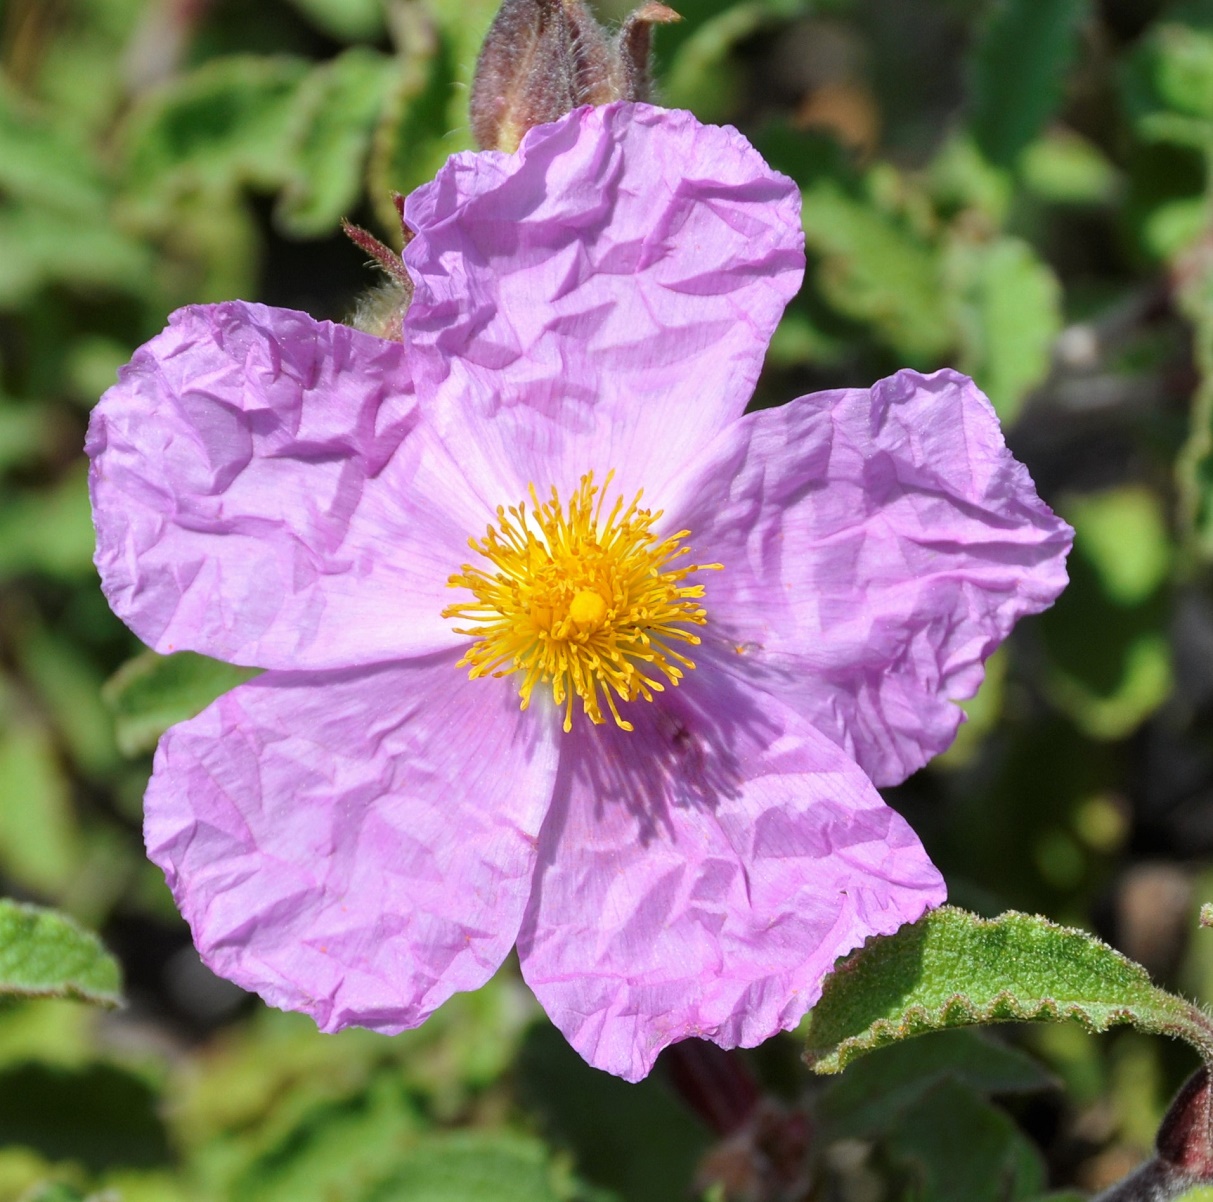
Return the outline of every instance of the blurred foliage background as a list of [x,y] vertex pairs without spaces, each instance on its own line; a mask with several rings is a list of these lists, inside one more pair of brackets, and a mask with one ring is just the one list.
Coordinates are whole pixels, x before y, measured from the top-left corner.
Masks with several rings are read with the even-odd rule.
[[[1127,1032],[1094,1039],[1066,1026],[933,1036],[879,1053],[827,1084],[809,1078],[791,1036],[729,1060],[690,1048],[636,1087],[588,1070],[549,1027],[509,963],[481,993],[457,997],[421,1030],[391,1040],[356,1031],[321,1037],[308,1020],[271,1011],[205,970],[139,837],[141,796],[157,734],[232,682],[224,668],[196,658],[150,659],[109,612],[96,584],[81,445],[89,409],[125,360],[181,304],[244,296],[340,320],[374,280],[338,227],[343,215],[398,240],[391,190],[411,190],[468,143],[466,88],[494,0],[1,0],[0,5],[0,895],[56,906],[100,932],[125,965],[129,1008],[108,1014],[69,1001],[10,1004],[0,1011],[0,1199],[138,1202],[670,1202],[679,1198],[962,1201],[1065,1198],[1116,1180],[1145,1154],[1169,1094],[1193,1066],[1188,1051]],[[1011,906],[1096,930],[1170,986],[1213,1003],[1213,931],[1197,932],[1195,909],[1213,896],[1213,323],[1213,0],[681,0],[682,23],[657,34],[662,100],[739,127],[803,188],[810,270],[773,343],[756,405],[842,384],[866,384],[900,366],[958,365],[986,388],[1041,492],[1078,530],[1069,592],[998,652],[956,747],[889,797],[919,830],[959,904],[990,915]]]

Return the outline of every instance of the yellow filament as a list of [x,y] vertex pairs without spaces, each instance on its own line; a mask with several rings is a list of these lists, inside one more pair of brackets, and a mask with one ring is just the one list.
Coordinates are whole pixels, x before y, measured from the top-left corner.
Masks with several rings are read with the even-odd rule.
[[641,493],[625,508],[620,497],[603,520],[604,494],[614,475],[609,472],[600,490],[588,472],[565,507],[554,488],[542,504],[531,486],[530,503],[497,510],[497,525],[468,544],[490,563],[486,569],[467,564],[447,581],[450,587],[470,590],[475,600],[446,607],[442,616],[474,623],[455,630],[476,640],[458,664],[470,668],[469,677],[520,675],[521,708],[526,709],[537,685],[550,685],[555,705],[564,707],[564,731],[571,730],[574,698],[581,699],[583,713],[595,724],[604,723],[603,701],[619,728],[634,729],[618,712],[617,701],[650,700],[668,684],[675,686],[694,663],[670,644],[699,645],[700,637],[691,628],[707,624],[703,585],[683,582],[699,570],[721,568],[720,564],[671,566],[691,550],[680,544],[687,530],[660,539],[651,529],[663,514],[639,507]]

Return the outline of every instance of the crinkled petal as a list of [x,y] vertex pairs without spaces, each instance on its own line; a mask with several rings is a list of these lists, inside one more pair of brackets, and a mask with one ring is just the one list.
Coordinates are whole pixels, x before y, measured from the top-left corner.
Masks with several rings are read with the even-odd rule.
[[705,1037],[725,1047],[752,1046],[796,1023],[816,1000],[835,960],[873,934],[890,932],[944,899],[943,882],[905,821],[888,808],[853,761],[780,702],[752,690],[706,659],[681,688],[627,709],[637,729],[577,726],[563,755],[551,812],[542,832],[534,891],[518,942],[523,975],[554,1022],[589,1063],[633,1081],[647,1074],[662,1047],[689,1036]]
[[586,470],[617,470],[623,490],[656,489],[671,471],[743,410],[752,392],[770,336],[802,277],[804,263],[799,194],[794,182],[771,170],[737,130],[699,124],[689,113],[619,103],[574,111],[559,122],[530,130],[517,154],[459,154],[407,201],[406,220],[417,232],[404,255],[416,291],[404,325],[413,373],[424,404],[436,403],[454,436],[475,416],[495,419],[467,452],[486,456],[511,502],[519,483],[568,490]]
[[440,611],[449,601],[445,581],[466,557],[467,535],[482,530],[487,516],[479,504],[467,509],[467,490],[437,440],[424,438],[402,347],[301,313],[234,302],[179,310],[163,332],[139,350],[95,409],[88,436],[98,569],[111,607],[143,640],[160,652],[188,649],[254,666],[309,669],[377,662],[452,646],[456,639]]
[[527,722],[510,690],[496,680],[470,686],[449,655],[404,665],[343,673],[268,673],[222,697],[196,718],[171,729],[161,740],[145,802],[148,855],[161,866],[206,964],[279,1008],[307,1011],[326,1032],[355,1024],[390,1033],[419,1024],[453,992],[477,988],[494,972],[514,942],[529,891],[538,834],[552,791],[556,758],[549,723]]
[[1009,454],[990,403],[969,379],[949,370],[926,376],[904,370],[871,388],[822,393],[746,417],[689,470],[664,501],[670,521],[690,528],[696,557],[725,564],[705,581],[711,629],[732,643],[739,668],[779,695],[853,756],[878,786],[896,784],[950,744],[962,715],[953,701],[973,695],[982,679],[984,662],[1021,616],[1047,609],[1064,587],[1072,531],[1038,497],[1026,469]]

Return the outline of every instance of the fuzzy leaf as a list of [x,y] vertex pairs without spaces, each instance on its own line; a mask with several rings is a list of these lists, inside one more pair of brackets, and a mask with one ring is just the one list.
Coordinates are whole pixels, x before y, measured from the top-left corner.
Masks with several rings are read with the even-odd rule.
[[231,665],[190,652],[164,656],[146,650],[122,666],[104,686],[102,695],[114,718],[116,740],[122,753],[132,756],[152,750],[162,733],[176,723],[194,716],[222,694],[258,674],[258,670]]
[[64,915],[37,907],[0,899],[0,997],[49,997],[74,998],[111,1007],[121,1004],[121,976],[118,964],[105,950],[98,938]]
[[874,1049],[922,1033],[945,1028],[1006,1021],[1075,1021],[1094,1033],[1122,1024],[1187,1039],[1207,1057],[1213,1053],[1213,1027],[1193,1006],[1153,985],[1144,969],[1085,932],[1058,926],[1044,919],[1011,911],[989,921],[953,907],[943,907],[890,936],[871,939],[835,969],[808,1021],[806,1059],[818,1073],[840,1072],[852,1059]]

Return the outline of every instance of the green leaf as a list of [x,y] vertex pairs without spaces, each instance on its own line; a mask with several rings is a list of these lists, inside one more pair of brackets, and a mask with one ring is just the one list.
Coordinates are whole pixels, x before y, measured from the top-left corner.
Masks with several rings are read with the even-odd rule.
[[129,757],[152,750],[161,734],[171,726],[194,716],[222,694],[259,674],[258,670],[231,665],[190,652],[180,652],[166,657],[147,650],[123,665],[103,687],[102,697],[114,717],[115,735],[120,750]]
[[891,1045],[856,1063],[827,1087],[815,1109],[825,1139],[877,1137],[894,1128],[924,1093],[946,1080],[958,1082],[977,1095],[1038,1092],[1055,1086],[1057,1082],[1028,1055],[975,1030],[957,1029],[940,1032],[932,1038]]
[[945,140],[929,166],[928,181],[933,199],[944,209],[974,209],[984,217],[983,227],[1001,228],[1005,223],[1014,192],[1014,180],[1011,172],[993,164],[981,153],[971,136],[957,134]]
[[568,1192],[557,1192],[546,1149],[536,1140],[513,1135],[478,1132],[465,1132],[430,1136],[408,1150],[390,1179],[364,1195],[364,1202],[396,1202],[404,1198],[411,1202],[559,1202]]
[[384,25],[384,0],[290,0],[294,6],[323,30],[345,41],[364,40],[373,40],[382,35]]
[[1119,488],[1075,497],[1063,503],[1059,509],[1076,530],[1075,547],[1088,560],[1099,576],[1105,595],[1118,604],[1136,605],[1146,601],[1169,577],[1173,556],[1163,504],[1156,493],[1142,486],[1126,485]]
[[57,732],[66,744],[73,760],[87,774],[100,778],[122,763],[115,742],[112,720],[100,696],[104,677],[73,643],[60,638],[37,622],[31,615],[20,623],[20,637],[16,655],[22,674],[34,687]]
[[577,1171],[585,1179],[614,1190],[629,1202],[664,1202],[685,1196],[697,1162],[710,1146],[709,1133],[672,1094],[656,1074],[632,1085],[587,1066],[552,1025],[541,1022],[530,1029],[518,1058],[516,1069],[520,1099],[539,1120],[543,1132],[552,1143],[572,1151]]
[[0,207],[0,306],[12,308],[26,303],[38,289],[50,283],[63,283],[77,293],[120,290],[136,292],[144,286],[154,261],[148,248],[125,236],[100,214],[95,221],[81,222],[78,213],[68,213],[33,204],[16,208]]
[[22,1195],[22,1202],[95,1202],[100,1202],[96,1195],[91,1199],[73,1187],[61,1182],[50,1182],[34,1186],[31,1190]]
[[1065,77],[1076,47],[1079,28],[1089,11],[1089,0],[1001,0],[995,6],[980,39],[974,61],[972,85],[972,126],[979,148],[992,162],[1005,166],[1013,165],[1021,152],[1031,143],[1060,105]]
[[394,238],[399,237],[399,220],[390,195],[391,190],[407,193],[431,179],[451,154],[473,147],[467,112],[467,98],[479,48],[499,5],[498,0],[428,0],[425,5],[399,5],[394,14],[395,37],[402,48],[398,61],[398,77],[373,142],[368,178],[369,193],[385,230]]
[[[1168,612],[1168,590],[1156,587],[1135,604],[1127,599],[1158,573],[1157,548],[1135,552],[1126,539],[1143,528],[1140,513],[1137,526],[1125,525],[1120,551],[1126,562],[1111,570],[1098,557],[1114,551],[1098,537],[1076,540],[1076,550],[1069,562],[1070,585],[1054,607],[1042,619],[1039,629],[1048,652],[1048,674],[1045,680],[1051,700],[1093,739],[1119,739],[1132,732],[1169,694],[1172,678],[1170,645],[1166,631]],[[1133,560],[1140,553],[1141,564],[1134,570]],[[1112,531],[1099,531],[1112,539]]]
[[170,1159],[167,1131],[158,1113],[159,1100],[149,1083],[131,1071],[110,1064],[91,1064],[75,1070],[31,1062],[0,1070],[0,1146],[22,1145],[35,1149],[49,1160],[76,1160],[94,1172],[115,1167],[152,1167],[167,1164]]
[[[372,201],[378,205],[382,223],[393,236],[399,238],[399,218],[390,194],[394,190],[406,194],[433,177],[449,155],[466,147],[469,134],[463,128],[463,117],[453,128],[451,120],[451,98],[455,91],[457,61],[451,38],[428,24],[419,24],[414,46],[401,63],[400,74],[386,104],[383,118],[375,135],[368,174],[368,184]],[[413,19],[421,23],[418,10],[412,10]]]
[[386,1179],[399,1163],[403,1152],[418,1133],[420,1117],[402,1082],[393,1074],[381,1073],[364,1093],[316,1103],[310,1097],[295,1105],[279,1104],[271,1114],[266,1130],[251,1131],[231,1141],[212,1143],[203,1148],[197,1162],[210,1182],[209,1195],[235,1202],[366,1202],[372,1186]]
[[892,1159],[906,1165],[919,1190],[913,1196],[921,1202],[1008,1202],[1035,1197],[1047,1184],[1039,1152],[1004,1112],[975,1095],[972,1090],[956,1080],[944,1080],[927,1091],[907,1113],[887,1146]]
[[1069,130],[1058,128],[1047,132],[1026,149],[1020,162],[1024,185],[1041,199],[1058,204],[1075,205],[1101,205],[1113,202],[1120,191],[1122,182],[1116,169],[1101,149],[1093,143]]
[[106,198],[100,178],[85,144],[52,127],[0,80],[0,188],[11,198],[40,205],[52,205],[65,212],[82,208],[96,211],[105,204]]
[[53,443],[53,433],[55,429],[55,416],[49,406],[35,404],[13,405],[7,402],[0,402],[0,471],[43,456]]
[[27,572],[41,572],[54,577],[71,579],[94,574],[92,559],[95,540],[87,488],[87,466],[81,462],[74,466],[53,487],[17,494],[0,507],[0,581]]
[[[1168,126],[1159,120],[1167,113],[1191,120],[1191,129],[1209,131],[1208,122],[1213,121],[1213,33],[1178,22],[1166,22],[1154,26],[1133,59],[1126,83],[1129,107],[1143,136],[1167,136]],[[1205,138],[1198,135],[1195,143],[1200,144]],[[1170,129],[1182,128],[1177,124]]]
[[1173,260],[1198,240],[1209,226],[1209,202],[1203,195],[1164,201],[1143,216],[1141,235],[1146,249],[1158,260]]
[[227,190],[246,184],[268,188],[276,187],[291,175],[291,125],[297,89],[308,73],[308,62],[292,57],[231,56],[216,58],[148,97],[132,112],[123,134],[128,157],[127,177],[134,189],[157,202],[166,189],[209,192]]
[[852,1059],[878,1047],[933,1030],[991,1022],[1074,1020],[1093,1033],[1123,1024],[1188,1040],[1207,1057],[1213,1054],[1213,1027],[1194,1006],[1152,985],[1146,971],[1087,933],[1055,925],[1040,917],[1010,911],[991,921],[951,907],[942,907],[890,936],[874,937],[837,967],[826,981],[822,997],[807,1019],[807,1060],[818,1073],[840,1072]]
[[400,68],[395,60],[369,50],[355,47],[310,73],[300,86],[297,101],[293,173],[279,199],[275,215],[287,231],[298,236],[314,236],[330,231],[357,206],[363,184],[363,173],[371,136]]
[[1090,737],[1101,740],[1119,740],[1129,735],[1165,701],[1171,692],[1173,682],[1171,646],[1164,633],[1142,635],[1124,648],[1119,660],[1120,672],[1114,688],[1108,692],[1099,691],[1080,676],[1059,670],[1051,674],[1048,684],[1049,698]]
[[117,962],[106,952],[99,939],[66,916],[37,907],[0,899],[0,997],[68,997],[112,1007],[121,1004],[121,975]]
[[81,850],[70,798],[70,784],[49,730],[30,716],[22,715],[0,726],[0,863],[10,880],[49,896],[61,896],[77,870]]
[[738,43],[754,34],[773,18],[771,6],[759,0],[731,5],[722,13],[702,22],[676,51],[664,76],[661,90],[662,102],[674,107],[690,109],[704,122],[723,120],[733,108],[737,93],[744,84],[738,71],[730,66],[730,55]]
[[938,251],[871,204],[848,195],[834,180],[821,180],[805,191],[802,217],[808,245],[821,256],[816,280],[825,298],[838,313],[870,325],[892,347],[913,363],[929,365],[951,346],[954,336],[942,289],[942,265]]
[[1044,381],[1050,371],[1053,344],[1062,327],[1060,284],[1051,269],[1042,261],[1029,244],[1017,238],[1005,237],[985,243],[956,242],[949,257],[949,274],[962,337],[961,369],[973,376],[988,395],[1004,424],[1014,421],[1027,394]]

